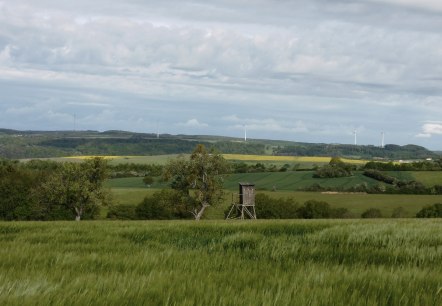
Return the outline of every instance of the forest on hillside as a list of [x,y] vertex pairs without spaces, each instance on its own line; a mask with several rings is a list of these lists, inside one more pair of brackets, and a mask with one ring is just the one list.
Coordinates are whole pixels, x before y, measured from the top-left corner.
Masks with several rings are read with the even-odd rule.
[[383,148],[372,146],[358,145],[301,143],[285,141],[258,139],[251,139],[246,142],[238,138],[200,135],[173,135],[163,134],[158,137],[154,134],[119,131],[107,131],[103,132],[91,131],[20,131],[0,129],[0,157],[14,159],[55,157],[81,155],[156,155],[190,153],[197,142],[224,154],[286,155],[293,156],[336,156],[369,159],[377,158],[382,159],[419,159],[436,158],[441,156],[423,147],[415,145],[400,146],[396,145],[387,145]]

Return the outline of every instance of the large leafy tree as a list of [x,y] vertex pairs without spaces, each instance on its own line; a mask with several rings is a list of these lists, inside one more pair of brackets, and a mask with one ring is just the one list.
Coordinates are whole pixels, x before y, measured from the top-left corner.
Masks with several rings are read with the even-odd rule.
[[33,200],[31,194],[32,189],[42,180],[42,177],[36,172],[31,171],[20,166],[18,162],[14,161],[0,160],[0,220],[25,220],[32,219],[32,212]]
[[198,144],[188,159],[182,156],[172,160],[166,165],[164,175],[167,180],[171,180],[171,187],[176,190],[193,199],[195,204],[191,211],[196,220],[200,220],[204,213],[205,209],[209,206],[217,203],[222,199],[223,193],[223,175],[227,173],[229,169],[229,165],[222,155],[212,151],[208,152],[204,145]]
[[50,176],[47,181],[41,184],[40,188],[36,190],[36,196],[38,200],[41,211],[42,218],[47,219],[54,219],[67,218],[73,214],[78,222],[84,216],[93,217],[98,211],[99,206],[107,203],[109,198],[103,187],[103,183],[107,175],[105,159],[99,158],[94,158],[81,163],[65,163]]

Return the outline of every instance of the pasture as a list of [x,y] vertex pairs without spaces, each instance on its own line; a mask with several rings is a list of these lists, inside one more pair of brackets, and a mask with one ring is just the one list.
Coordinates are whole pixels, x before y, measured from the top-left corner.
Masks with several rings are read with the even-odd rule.
[[267,305],[442,305],[442,299],[442,233],[442,223],[438,220],[412,220],[332,221],[328,220],[262,221],[205,221],[197,223],[193,221],[129,222],[116,221],[72,222],[26,222],[0,223],[0,304],[5,305]]

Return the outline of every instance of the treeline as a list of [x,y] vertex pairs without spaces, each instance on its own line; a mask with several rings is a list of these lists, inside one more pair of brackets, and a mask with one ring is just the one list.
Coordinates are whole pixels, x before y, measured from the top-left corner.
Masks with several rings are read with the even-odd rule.
[[98,216],[100,206],[105,205],[110,201],[110,197],[103,187],[103,183],[107,176],[106,162],[102,159],[96,158],[80,163],[58,163],[43,161],[34,161],[24,164],[7,160],[0,160],[0,220],[54,220],[93,219]]
[[161,175],[163,171],[164,167],[163,165],[155,164],[147,164],[125,163],[113,165],[108,164],[107,166],[109,170],[109,174],[110,178],[136,177],[144,177],[148,176],[152,177],[156,177]]
[[248,164],[244,162],[230,162],[231,168],[232,173],[248,173],[271,172],[284,172],[293,170],[294,171],[298,170],[300,164],[296,164],[292,166],[289,164],[285,164],[281,166],[278,166],[274,164],[267,164],[258,162],[254,164]]
[[434,160],[428,161],[427,160],[423,161],[419,161],[403,163],[383,162],[377,162],[373,161],[365,163],[364,169],[368,170],[391,171],[442,171],[442,159],[439,158]]
[[[255,204],[256,214],[258,219],[326,219],[331,218],[336,219],[359,218],[381,218],[385,217],[398,218],[403,218],[407,217],[407,211],[402,207],[398,207],[393,210],[391,216],[383,216],[380,210],[376,208],[368,208],[359,215],[353,213],[346,208],[332,208],[329,203],[322,201],[310,200],[305,202],[301,205],[294,198],[274,198],[262,193],[258,193],[255,198]],[[190,198],[184,196],[175,190],[162,190],[156,192],[151,195],[144,198],[144,200],[137,205],[119,205],[111,207],[107,215],[108,219],[129,220],[162,220],[185,219],[192,219],[193,217],[189,210],[195,205]],[[442,217],[442,204],[436,204],[422,208],[416,215],[417,218],[438,218]],[[225,217],[229,214],[230,207],[223,212]]]
[[340,144],[314,144],[300,143],[298,144],[275,148],[273,153],[276,155],[303,156],[354,156],[362,158],[370,159],[375,157],[389,159],[425,159],[430,157],[435,158],[439,157],[438,155],[420,146],[414,145],[407,145],[403,146],[393,145],[387,145],[383,148],[370,145],[369,146],[357,145],[359,146]]
[[401,180],[395,177],[389,175],[378,170],[369,169],[364,171],[363,175],[385,183],[392,186],[386,186],[382,192],[382,193],[395,194],[434,194],[442,194],[442,185],[435,185],[431,187],[427,187],[421,183],[413,180],[409,181],[405,180]]
[[75,134],[74,132],[58,133],[43,132],[19,135],[11,135],[10,133],[0,134],[0,157],[12,159],[37,158],[83,155],[154,155],[179,154],[188,154],[192,152],[196,141],[210,149],[213,148],[219,152],[237,154],[254,154],[261,155],[265,153],[266,146],[262,143],[250,142],[239,142],[222,138],[213,138],[216,140],[203,139],[180,136],[163,135],[158,139],[149,134],[124,133],[118,131],[114,133],[110,131],[104,133],[92,132]]

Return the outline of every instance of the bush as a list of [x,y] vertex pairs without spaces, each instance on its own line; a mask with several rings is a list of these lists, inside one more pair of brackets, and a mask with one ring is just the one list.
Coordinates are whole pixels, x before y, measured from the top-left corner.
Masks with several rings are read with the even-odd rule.
[[430,206],[427,206],[420,210],[416,215],[417,218],[442,218],[442,204],[438,203],[437,203]]
[[126,220],[135,220],[137,219],[136,210],[136,206],[132,205],[117,205],[110,208],[107,214],[107,218],[111,219]]
[[183,197],[181,192],[173,190],[162,190],[152,194],[152,195],[144,198],[144,200],[135,208],[136,217],[140,219],[155,219],[159,220],[172,219],[186,219],[192,217],[190,212],[190,207],[192,207],[192,199],[189,197]]
[[258,193],[255,198],[255,206],[256,214],[258,219],[289,219],[298,218],[298,214],[297,212],[298,206],[297,202],[290,198],[272,198],[265,194]]
[[340,219],[349,218],[354,218],[355,216],[346,208],[334,208],[336,209],[331,209],[330,214],[330,218]]
[[322,201],[310,200],[306,202],[305,202],[303,206],[298,209],[298,214],[300,218],[308,219],[325,218],[329,218],[331,215],[331,210],[330,205],[326,202]]
[[382,218],[382,215],[380,210],[375,208],[370,208],[363,212],[361,215],[362,218]]

